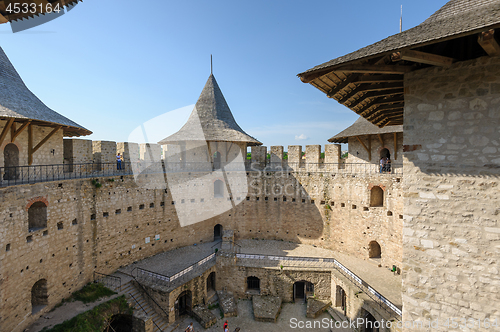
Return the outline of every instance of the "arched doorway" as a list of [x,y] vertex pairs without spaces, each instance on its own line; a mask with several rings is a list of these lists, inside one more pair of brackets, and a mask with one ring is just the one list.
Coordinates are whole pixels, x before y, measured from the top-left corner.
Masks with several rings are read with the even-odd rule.
[[214,228],[214,241],[221,240],[222,238],[223,226],[219,224],[216,224]]
[[307,297],[314,294],[314,286],[311,282],[305,281],[299,281],[294,283],[293,288],[293,299],[295,302],[298,301],[306,301]]
[[390,152],[387,148],[383,148],[380,152],[380,159],[385,158],[391,159],[390,158]]
[[377,241],[371,241],[369,244],[369,258],[381,258],[381,248]]
[[338,284],[336,287],[336,307],[340,307],[345,317],[346,316],[347,309],[347,298],[345,290],[340,286]]
[[4,180],[14,180],[18,179],[19,175],[19,149],[14,143],[10,143],[5,146],[4,151],[4,163],[5,169],[4,176]]
[[370,193],[370,207],[383,207],[384,199],[384,193],[383,189],[379,186],[375,186],[371,188]]
[[220,169],[221,167],[221,153],[217,151],[217,152],[214,153],[213,160],[213,166],[214,170]]
[[180,318],[181,316],[185,315],[189,315],[191,314],[192,304],[192,295],[191,291],[187,290],[180,294],[175,303],[175,314],[176,320]]
[[207,292],[207,296],[209,299],[214,292],[215,294],[216,286],[216,274],[215,272],[211,272],[207,278],[206,282]]
[[32,314],[34,314],[38,312],[44,308],[48,303],[47,280],[45,279],[40,279],[40,280],[36,282],[33,286],[31,290],[31,296]]
[[373,315],[366,311],[364,312],[366,312],[364,316],[364,331],[362,332],[379,332],[380,324],[381,323],[377,321]]
[[216,180],[214,183],[214,197],[216,198],[220,198],[224,197],[224,185],[223,181],[219,180]]
[[28,210],[28,221],[29,231],[32,232],[37,230],[42,229],[47,227],[47,207],[45,203],[40,201],[37,201],[30,206]]
[[108,325],[104,331],[107,332],[131,332],[133,331],[132,327],[133,321],[132,315],[120,314],[116,314],[118,315],[113,315],[109,321]]

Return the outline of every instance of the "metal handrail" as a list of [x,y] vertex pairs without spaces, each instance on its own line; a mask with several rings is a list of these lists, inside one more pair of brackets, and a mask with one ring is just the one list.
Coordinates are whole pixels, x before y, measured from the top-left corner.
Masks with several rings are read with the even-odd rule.
[[[115,287],[115,289],[121,290],[121,278],[119,277],[105,274],[94,271],[93,274],[93,278],[94,282],[101,283],[105,285],[106,287],[110,288],[106,282],[103,282],[103,280],[111,279],[118,283],[118,287]],[[113,285],[113,282],[111,282],[111,285]]]
[[[134,300],[144,312],[147,316],[148,316],[148,315],[147,311],[146,311],[135,297],[129,292],[128,295],[131,296],[132,300],[133,298]],[[153,323],[160,332],[163,332],[163,330],[158,326],[154,320],[153,318],[152,321]]]
[[394,312],[399,317],[401,317],[402,313],[400,309],[390,301],[378,292],[366,282],[334,258],[305,257],[295,256],[264,255],[257,254],[236,254],[236,257],[240,259],[252,259],[276,261],[300,261],[310,263],[313,265],[319,263],[314,266],[318,266],[321,263],[329,263],[335,269],[346,277],[368,296],[377,303],[378,303],[380,307],[389,313]]
[[279,163],[232,162],[216,165],[210,162],[192,162],[180,163],[161,160],[156,162],[141,161],[135,162],[121,162],[120,166],[116,162],[108,163],[75,163],[5,167],[0,167],[0,186],[7,186],[73,179],[96,178],[111,176],[158,174],[174,173],[209,172],[219,169],[229,172],[249,172],[253,171],[270,172],[293,172],[302,171],[314,173],[359,174],[402,175],[402,164],[393,163],[390,171],[381,173],[379,165],[374,163],[291,163],[287,162]]

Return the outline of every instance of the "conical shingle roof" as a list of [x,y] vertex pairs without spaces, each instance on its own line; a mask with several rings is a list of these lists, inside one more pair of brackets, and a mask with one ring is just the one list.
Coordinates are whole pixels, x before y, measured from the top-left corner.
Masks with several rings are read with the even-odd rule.
[[48,126],[61,125],[65,136],[78,136],[91,134],[92,132],[54,111],[48,107],[28,89],[8,58],[0,47],[0,119],[11,118],[22,120],[32,120],[32,123],[43,126]]
[[210,141],[243,142],[250,146],[255,145],[261,145],[262,143],[247,134],[241,128],[236,122],[219,87],[212,73],[207,81],[197,102],[194,109],[185,125],[176,133],[160,141],[159,144],[163,144],[176,143],[184,141],[197,141],[201,140]]

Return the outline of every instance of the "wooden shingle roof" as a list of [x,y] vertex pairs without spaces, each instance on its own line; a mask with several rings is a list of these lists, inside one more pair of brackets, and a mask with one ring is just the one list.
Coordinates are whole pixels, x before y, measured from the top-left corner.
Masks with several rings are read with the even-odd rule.
[[30,121],[30,123],[42,126],[53,127],[60,126],[65,136],[75,136],[90,135],[92,132],[49,108],[28,89],[8,58],[4,51],[0,47],[0,119],[15,119],[16,122],[25,122]]
[[332,143],[348,143],[348,138],[351,137],[371,135],[378,135],[390,133],[398,133],[403,132],[403,125],[393,126],[387,126],[383,128],[380,128],[374,125],[362,117],[359,117],[353,124],[338,134],[327,140]]
[[160,144],[176,144],[180,142],[191,141],[211,141],[242,142],[247,143],[249,146],[262,145],[262,143],[247,134],[241,128],[236,122],[218,85],[212,73],[206,83],[186,124],[176,133],[158,142]]
[[381,127],[388,125],[401,125],[403,120],[404,92],[403,78],[405,73],[430,66],[447,66],[457,61],[463,61],[483,56],[498,56],[499,32],[494,30],[500,28],[500,0],[451,0],[420,25],[387,38],[356,51],[316,66],[298,75],[304,83],[309,83],[374,124]]

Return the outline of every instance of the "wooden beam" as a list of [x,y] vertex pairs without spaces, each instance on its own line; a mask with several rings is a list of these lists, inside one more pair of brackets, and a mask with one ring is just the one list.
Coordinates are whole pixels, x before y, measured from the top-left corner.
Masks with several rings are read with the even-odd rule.
[[370,157],[371,159],[371,153],[370,151],[362,141],[359,136],[355,136],[357,139],[361,144],[365,150],[366,150]]
[[384,113],[377,115],[379,116],[372,117],[369,121],[373,123],[374,123],[382,119],[390,117],[388,116],[391,115],[396,115],[403,114],[403,109],[399,110],[396,110],[392,111],[389,113]]
[[337,86],[331,89],[327,94],[328,97],[331,98],[335,95],[341,91],[350,84],[357,80],[360,76],[360,75],[355,74],[347,77],[344,81],[340,82]]
[[395,131],[394,136],[394,159],[397,160],[397,134]]
[[[348,107],[352,109],[352,108],[357,107],[361,103],[367,99],[372,98],[378,98],[391,96],[395,95],[402,94],[404,93],[404,89],[392,89],[394,90],[389,90],[382,92],[369,92],[364,95],[353,103],[351,103]],[[369,107],[373,106],[375,103],[373,102]],[[366,106],[362,109],[368,108]]]
[[496,40],[495,41],[494,33],[494,29],[490,29],[490,30],[480,33],[478,37],[478,43],[489,56],[496,56],[500,55],[500,46]]
[[384,146],[384,142],[381,134],[377,134],[378,137],[380,141],[382,146]]
[[400,51],[402,61],[403,60],[431,65],[436,66],[449,66],[456,60],[452,58],[425,52],[410,50]]
[[1,14],[0,15],[0,24],[7,23],[9,22],[7,18]]
[[31,122],[28,126],[28,165],[31,165],[33,161],[33,153],[32,149],[33,145],[33,140],[32,127]]
[[368,119],[373,116],[381,112],[396,109],[403,108],[405,104],[401,103],[397,103],[399,104],[393,104],[381,106],[378,107],[369,112],[365,111],[361,112],[360,116],[361,115]]
[[379,84],[364,84],[358,87],[356,91],[381,91],[393,89],[398,88],[404,88],[403,84],[399,83],[383,83]]
[[338,99],[336,100],[340,103],[343,104],[360,92],[357,88],[357,87],[347,93],[346,95],[342,96]]
[[39,143],[32,149],[32,153],[34,153],[44,144],[59,130],[63,127],[61,126],[57,126]]
[[299,77],[303,83],[309,83],[313,80],[317,78],[327,74],[333,71],[333,69],[329,68],[323,68],[325,69],[321,69],[308,73],[306,73],[299,75]]
[[23,123],[22,123],[21,127],[16,130],[14,128],[14,131],[11,131],[12,135],[11,136],[11,142],[14,142],[15,140],[21,133],[31,122],[32,121],[27,121]]
[[368,156],[370,162],[371,160],[371,135],[367,135],[368,143]]
[[16,130],[16,123],[15,121],[12,125],[10,130],[11,134],[11,142],[14,142],[14,137],[15,139],[14,135]]
[[360,73],[386,74],[402,74],[410,72],[414,68],[410,66],[390,65],[346,65],[335,68],[335,71],[341,72]]
[[1,146],[3,142],[15,119],[10,117],[2,131],[2,133],[0,135],[0,144]]
[[404,82],[403,76],[399,75],[363,75],[355,82],[360,84],[365,83],[383,83],[400,82]]

